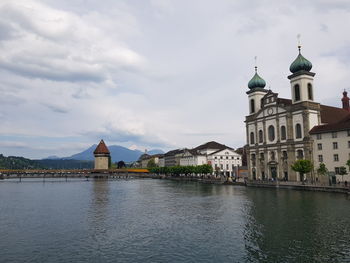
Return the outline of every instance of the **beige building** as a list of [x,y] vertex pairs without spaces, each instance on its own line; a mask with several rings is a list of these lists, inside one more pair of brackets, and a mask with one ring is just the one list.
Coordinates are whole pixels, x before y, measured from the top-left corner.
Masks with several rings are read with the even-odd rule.
[[[336,175],[338,181],[346,181],[350,182],[349,170],[347,175],[340,175],[340,167],[344,166],[344,167],[348,169],[346,163],[350,158],[350,114],[343,119],[338,122],[332,124],[320,125],[313,128],[310,132],[314,142],[313,148],[314,154],[314,160],[315,168],[319,167],[321,163],[325,163],[327,170]],[[342,101],[344,110],[350,111],[349,104],[349,99],[346,91],[344,91]]]
[[106,145],[102,139],[94,151],[95,163],[95,169],[109,169],[110,167],[111,160],[110,153]]
[[249,174],[249,178],[255,180],[276,180],[301,181],[306,179],[311,181],[315,180],[316,176],[314,172],[308,173],[304,179],[291,169],[291,165],[298,159],[304,159],[315,160],[314,139],[310,134],[310,130],[316,126],[323,125],[331,125],[341,120],[350,114],[348,111],[341,108],[326,106],[314,101],[314,88],[313,81],[315,73],[311,72],[312,64],[301,55],[299,46],[299,53],[297,57],[290,67],[291,75],[289,75],[291,94],[291,99],[279,98],[277,93],[265,89],[266,83],[257,73],[257,69],[255,66],[255,74],[248,84],[249,91],[247,92],[249,104],[249,114],[246,118],[247,160]]

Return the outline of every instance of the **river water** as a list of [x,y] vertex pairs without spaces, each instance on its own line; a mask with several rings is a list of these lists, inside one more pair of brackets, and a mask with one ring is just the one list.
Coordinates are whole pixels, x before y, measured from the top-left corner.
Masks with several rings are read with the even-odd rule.
[[26,179],[21,182],[6,180],[0,182],[0,262],[350,262],[350,197],[342,194],[321,193],[270,189],[248,188],[237,186],[210,185],[190,182],[145,179],[104,181],[64,180],[48,180],[44,181]]

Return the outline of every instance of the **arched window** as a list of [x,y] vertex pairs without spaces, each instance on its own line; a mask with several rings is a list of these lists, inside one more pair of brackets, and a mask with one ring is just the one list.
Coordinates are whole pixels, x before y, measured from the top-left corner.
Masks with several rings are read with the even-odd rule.
[[250,105],[251,113],[254,113],[255,111],[255,106],[254,99],[251,99],[250,101]]
[[295,101],[299,101],[300,99],[300,87],[297,83],[294,87],[294,91]]
[[255,137],[254,139],[255,135],[254,137],[254,132],[251,132],[250,135],[250,144],[255,144]]
[[309,82],[307,86],[308,88],[308,98],[309,100],[313,100],[313,99],[312,84],[310,83]]
[[285,126],[281,126],[281,140],[286,140],[286,127]]
[[303,159],[304,155],[303,157],[303,150],[297,150],[297,159]]
[[301,126],[298,122],[298,124],[296,124],[295,129],[296,133],[296,137],[297,139],[302,138],[302,131]]
[[269,141],[274,141],[275,137],[275,130],[274,126],[270,125],[268,128],[268,135]]
[[263,143],[263,131],[261,130],[259,130],[259,135],[258,133],[259,139],[259,143]]

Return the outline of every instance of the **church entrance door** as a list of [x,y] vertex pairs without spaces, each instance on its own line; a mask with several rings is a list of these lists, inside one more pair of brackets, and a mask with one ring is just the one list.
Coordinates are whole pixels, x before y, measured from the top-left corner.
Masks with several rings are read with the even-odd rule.
[[277,176],[277,168],[274,166],[270,168],[271,172],[271,177],[274,179],[272,180],[276,180]]

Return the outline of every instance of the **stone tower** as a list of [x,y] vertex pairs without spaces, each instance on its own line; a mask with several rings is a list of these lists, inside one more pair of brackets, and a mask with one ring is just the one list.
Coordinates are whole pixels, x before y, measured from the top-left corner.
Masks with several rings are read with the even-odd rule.
[[95,163],[95,169],[109,169],[110,167],[110,162],[111,160],[110,153],[106,145],[102,139],[94,151]]

